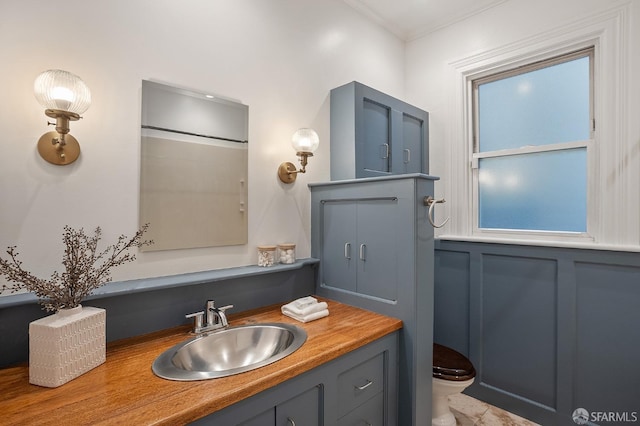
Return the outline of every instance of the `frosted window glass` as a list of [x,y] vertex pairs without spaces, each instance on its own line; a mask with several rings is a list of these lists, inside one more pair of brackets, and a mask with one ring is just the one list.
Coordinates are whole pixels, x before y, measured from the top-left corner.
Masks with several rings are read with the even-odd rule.
[[495,81],[478,85],[478,104],[479,148],[480,152],[543,145],[564,142],[589,140],[590,134],[590,100],[589,96],[590,84],[590,76],[589,57],[585,57]]
[[568,150],[481,159],[479,174],[479,228],[576,232],[586,232],[586,188],[587,182],[586,159],[586,148]]

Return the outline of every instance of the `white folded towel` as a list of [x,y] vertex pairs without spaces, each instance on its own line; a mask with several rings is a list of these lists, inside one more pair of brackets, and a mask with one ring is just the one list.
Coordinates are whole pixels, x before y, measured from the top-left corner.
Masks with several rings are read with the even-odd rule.
[[325,317],[329,315],[328,308],[323,310],[306,315],[302,316],[289,312],[283,312],[283,314],[298,321],[305,323],[308,322]]
[[295,300],[291,302],[286,305],[287,307],[292,309],[301,310],[307,307],[318,304],[318,300],[315,298],[311,296],[307,296]]
[[281,307],[281,310],[283,314],[301,322],[309,322],[329,315],[328,306],[326,302],[319,302],[311,296],[307,296],[293,301]]

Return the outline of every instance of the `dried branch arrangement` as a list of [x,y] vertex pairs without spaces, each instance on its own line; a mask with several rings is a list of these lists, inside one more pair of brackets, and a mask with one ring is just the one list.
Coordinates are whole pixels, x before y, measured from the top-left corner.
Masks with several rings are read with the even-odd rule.
[[0,291],[8,290],[11,294],[24,289],[33,293],[40,298],[40,303],[44,310],[56,312],[60,309],[69,309],[79,306],[82,300],[89,295],[96,289],[111,281],[110,270],[125,263],[135,260],[135,254],[128,253],[131,248],[154,244],[152,240],[142,240],[143,235],[148,228],[149,224],[144,224],[131,239],[121,234],[116,244],[109,246],[97,254],[98,243],[103,235],[100,227],[96,228],[93,236],[86,235],[83,228],[76,230],[68,226],[64,226],[63,239],[65,250],[62,263],[66,270],[59,274],[56,270],[48,280],[38,278],[22,268],[22,262],[18,260],[17,246],[8,247],[7,251],[9,259],[0,258],[0,275],[4,275],[11,284],[2,284]]

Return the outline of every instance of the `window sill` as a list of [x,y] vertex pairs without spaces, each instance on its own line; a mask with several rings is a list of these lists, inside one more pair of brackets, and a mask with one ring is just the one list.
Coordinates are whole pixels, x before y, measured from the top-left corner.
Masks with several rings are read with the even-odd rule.
[[532,240],[526,239],[508,238],[468,236],[461,236],[444,234],[436,236],[436,240],[450,241],[472,242],[530,246],[579,249],[630,252],[640,252],[640,246],[636,245],[627,245],[601,244],[594,242],[566,242],[543,240]]

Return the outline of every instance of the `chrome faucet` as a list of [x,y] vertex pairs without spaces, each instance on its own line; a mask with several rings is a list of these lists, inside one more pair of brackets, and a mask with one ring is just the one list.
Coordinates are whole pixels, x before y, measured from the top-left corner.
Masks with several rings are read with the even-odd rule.
[[193,333],[197,334],[205,332],[228,327],[228,322],[225,311],[228,309],[233,308],[233,305],[229,305],[217,308],[213,300],[207,300],[205,311],[201,311],[185,315],[186,318],[193,318],[194,320]]

